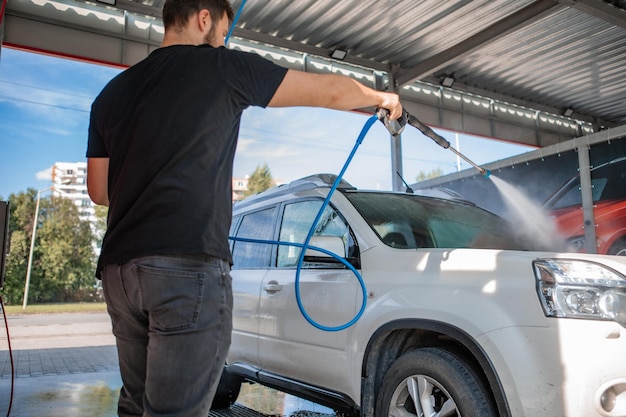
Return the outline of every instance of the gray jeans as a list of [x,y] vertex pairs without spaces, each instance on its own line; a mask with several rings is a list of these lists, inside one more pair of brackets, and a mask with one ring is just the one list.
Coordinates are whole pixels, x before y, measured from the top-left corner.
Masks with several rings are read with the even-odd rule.
[[207,416],[226,358],[231,339],[232,323],[232,290],[229,264],[217,258],[199,261],[194,257],[149,256],[132,260],[121,265],[107,265],[102,272],[103,289],[117,345],[120,370],[123,384],[118,404],[118,414],[122,417],[138,416],[149,417],[165,416],[190,417]]

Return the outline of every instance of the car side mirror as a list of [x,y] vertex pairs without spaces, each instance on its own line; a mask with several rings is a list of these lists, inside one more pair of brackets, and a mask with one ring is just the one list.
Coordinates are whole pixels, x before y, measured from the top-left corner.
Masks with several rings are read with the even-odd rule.
[[[336,255],[340,258],[345,258],[346,255],[344,242],[340,237],[332,236],[313,236],[310,240],[309,245],[313,247],[317,247],[330,252]],[[327,253],[319,251],[309,247],[306,251],[304,257],[304,262],[321,263],[325,263],[338,264],[342,262]]]

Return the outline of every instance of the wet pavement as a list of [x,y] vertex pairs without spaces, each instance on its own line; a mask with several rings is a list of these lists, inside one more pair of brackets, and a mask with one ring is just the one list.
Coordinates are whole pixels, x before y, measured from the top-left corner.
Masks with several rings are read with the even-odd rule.
[[[8,315],[9,339],[3,325],[0,330],[0,416],[5,416],[11,407],[10,417],[33,417],[37,416],[56,417],[116,417],[116,405],[121,382],[114,343],[109,318],[106,313],[66,313],[45,315]],[[210,417],[264,417],[268,416],[335,417],[333,410],[290,395],[254,384],[244,384],[237,402],[228,410],[211,411]],[[12,378],[11,356],[9,352],[9,341],[11,347],[15,377]]]

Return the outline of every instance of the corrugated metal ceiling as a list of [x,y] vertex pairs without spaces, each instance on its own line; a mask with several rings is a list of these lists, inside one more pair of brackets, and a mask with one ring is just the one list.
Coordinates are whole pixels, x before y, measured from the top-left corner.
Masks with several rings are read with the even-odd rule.
[[[454,76],[454,88],[486,96],[495,95],[513,103],[550,108],[556,111],[570,108],[588,121],[611,126],[626,123],[626,13],[624,1],[480,0],[373,0],[351,1],[321,0],[249,0],[243,9],[235,35],[306,52],[324,55],[337,48],[348,51],[347,62],[382,70],[392,70],[401,87],[417,79],[437,83],[446,75]],[[241,1],[234,1],[233,6],[238,7]]]
[[[446,75],[455,78],[454,89],[556,114],[567,108],[573,109],[575,118],[593,124],[596,129],[626,124],[626,0],[248,0],[234,31],[235,37],[313,55],[328,57],[333,50],[342,49],[348,52],[345,62],[387,73],[398,89],[420,80],[437,85]],[[117,0],[115,8],[158,20],[164,0]],[[9,0],[7,13],[32,21],[33,16],[13,11]],[[242,0],[231,0],[236,11]],[[149,46],[158,45],[158,41],[150,37]]]

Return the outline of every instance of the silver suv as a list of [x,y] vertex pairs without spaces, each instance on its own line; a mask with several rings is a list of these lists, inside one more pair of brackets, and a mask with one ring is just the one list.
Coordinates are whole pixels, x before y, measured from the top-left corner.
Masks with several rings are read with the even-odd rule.
[[256,382],[327,405],[343,415],[382,416],[549,416],[559,417],[626,416],[626,257],[533,251],[533,243],[518,237],[504,220],[463,200],[379,191],[360,191],[342,181],[324,211],[320,210],[337,177],[323,173],[260,193],[235,205],[231,232],[233,261],[234,327],[231,347],[214,406],[223,408],[236,400],[241,382]]

